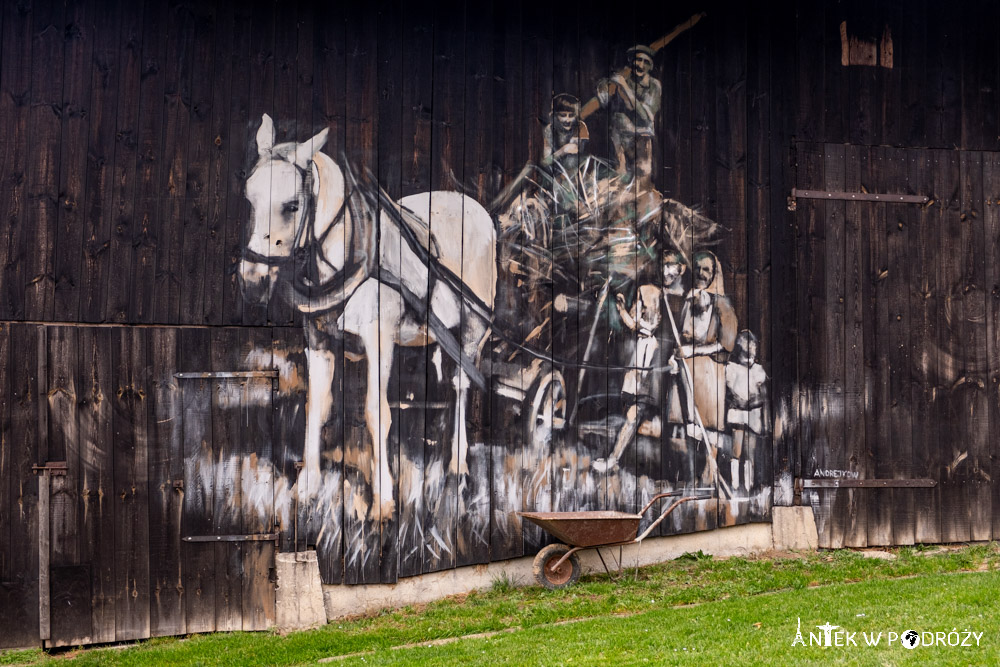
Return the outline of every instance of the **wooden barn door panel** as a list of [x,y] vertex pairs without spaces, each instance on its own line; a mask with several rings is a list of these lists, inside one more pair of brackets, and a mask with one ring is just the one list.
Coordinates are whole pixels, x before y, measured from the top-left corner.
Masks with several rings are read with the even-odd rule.
[[[988,393],[996,376],[994,306],[985,290],[995,283],[996,213],[992,189],[994,156],[976,152],[888,149],[872,147],[798,143],[796,188],[831,192],[828,199],[797,199],[798,347],[802,477],[807,478],[934,480],[936,487],[807,489],[802,498],[815,508],[821,547],[857,546],[988,539],[993,534],[990,426],[991,408]],[[845,201],[837,192],[926,195],[927,204]]]
[[272,382],[276,373],[245,368],[246,360],[266,349],[270,363],[270,338],[255,331],[226,330],[184,332],[180,349],[192,351],[179,357],[182,368],[177,380],[181,388],[183,423],[183,505],[181,523],[186,632],[261,630],[273,626],[275,616],[272,571],[277,540],[273,511],[273,472],[271,468],[271,446]]

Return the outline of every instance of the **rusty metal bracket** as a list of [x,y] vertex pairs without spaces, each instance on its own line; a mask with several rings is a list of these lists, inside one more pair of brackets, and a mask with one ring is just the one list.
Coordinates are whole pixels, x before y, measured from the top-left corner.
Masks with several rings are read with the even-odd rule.
[[52,476],[66,476],[68,468],[66,461],[51,461],[43,465],[33,465],[32,470],[33,474],[46,473]]
[[221,379],[244,378],[278,378],[278,370],[257,370],[255,371],[227,371],[205,372],[179,372],[174,374],[174,377],[181,379]]
[[803,489],[869,488],[930,488],[937,485],[937,481],[926,478],[902,479],[854,479],[832,478],[806,479],[798,478],[795,482],[795,487],[797,494]]
[[263,534],[225,535],[211,535],[189,536],[183,537],[181,541],[190,542],[238,542],[261,541],[278,541],[278,533],[265,533]]
[[808,190],[793,188],[787,202],[789,211],[797,210],[797,198],[837,201],[860,201],[884,203],[900,203],[925,204],[929,202],[930,198],[926,196],[891,193],[846,192],[840,191]]

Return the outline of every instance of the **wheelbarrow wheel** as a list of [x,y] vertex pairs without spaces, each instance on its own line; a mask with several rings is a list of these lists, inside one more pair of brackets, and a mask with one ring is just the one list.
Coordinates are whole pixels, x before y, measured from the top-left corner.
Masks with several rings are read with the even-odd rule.
[[550,544],[543,548],[536,556],[533,562],[533,571],[536,581],[544,587],[552,590],[566,588],[579,580],[581,569],[579,558],[576,553],[571,554],[558,568],[555,567],[558,561],[570,550],[569,546],[562,544]]

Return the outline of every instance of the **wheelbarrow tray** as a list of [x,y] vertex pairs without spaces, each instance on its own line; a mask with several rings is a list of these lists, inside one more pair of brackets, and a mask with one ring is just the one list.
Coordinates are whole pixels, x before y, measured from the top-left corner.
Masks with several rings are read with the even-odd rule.
[[518,515],[539,526],[567,545],[575,547],[593,547],[618,544],[635,541],[642,515],[613,511],[579,511],[577,512],[518,512]]

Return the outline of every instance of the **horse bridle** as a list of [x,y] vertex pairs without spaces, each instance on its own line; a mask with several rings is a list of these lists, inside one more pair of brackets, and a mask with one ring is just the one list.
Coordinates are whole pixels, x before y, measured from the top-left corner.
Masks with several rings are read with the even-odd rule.
[[[294,167],[301,178],[304,194],[303,211],[295,233],[291,252],[286,256],[265,256],[247,247],[244,251],[244,258],[248,261],[261,264],[291,273],[290,280],[278,280],[288,301],[303,311],[318,314],[332,309],[344,302],[372,271],[376,258],[368,239],[363,238],[364,220],[368,213],[358,201],[358,185],[350,170],[346,168],[350,188],[346,191],[340,207],[325,230],[318,237],[315,232],[317,200],[314,190],[316,182],[313,166],[303,167],[283,157],[273,158],[287,162]],[[323,247],[331,231],[341,223],[349,210],[354,224],[351,245],[346,249],[344,267],[338,270],[326,256]],[[320,283],[320,262],[334,271],[334,277],[326,282]],[[359,248],[362,244],[368,247]]]

